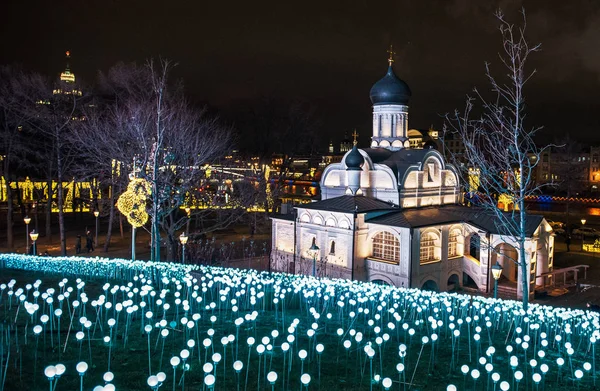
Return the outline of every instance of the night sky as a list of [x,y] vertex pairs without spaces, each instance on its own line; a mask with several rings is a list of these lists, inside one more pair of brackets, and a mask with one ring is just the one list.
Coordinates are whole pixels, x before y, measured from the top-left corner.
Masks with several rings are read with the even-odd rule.
[[464,106],[464,96],[475,86],[486,88],[484,61],[492,62],[492,68],[502,72],[497,56],[501,44],[493,11],[499,6],[516,22],[521,6],[526,7],[530,41],[542,43],[542,49],[529,64],[539,72],[531,82],[526,93],[529,110],[528,124],[544,126],[544,135],[551,139],[567,133],[582,141],[600,143],[599,113],[600,109],[600,2],[592,0],[494,1],[485,0],[307,1],[178,1],[132,0],[74,1],[4,0],[1,23],[0,63],[18,63],[47,75],[58,75],[64,67],[64,50],[72,52],[71,70],[80,78],[92,84],[97,70],[106,70],[118,61],[142,63],[148,57],[160,55],[179,62],[174,76],[182,78],[193,101],[205,104],[229,121],[235,121],[237,112],[261,99],[302,100],[315,106],[323,121],[323,134],[337,142],[356,127],[361,135],[360,144],[366,147],[371,133],[371,108],[368,89],[386,73],[388,45],[393,44],[396,54],[395,71],[412,89],[409,126],[415,128],[442,127],[441,114]]

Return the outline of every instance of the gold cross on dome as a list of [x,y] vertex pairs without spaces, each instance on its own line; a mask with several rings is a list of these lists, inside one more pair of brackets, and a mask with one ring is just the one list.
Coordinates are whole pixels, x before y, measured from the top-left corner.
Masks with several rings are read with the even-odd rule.
[[356,145],[357,145],[358,132],[357,134],[356,129],[354,129],[354,131],[352,135],[353,137],[353,144]]
[[390,49],[386,52],[390,54],[389,55],[388,62],[390,66],[391,66],[394,61],[393,57],[396,53],[393,50],[393,46],[394,45],[390,44]]

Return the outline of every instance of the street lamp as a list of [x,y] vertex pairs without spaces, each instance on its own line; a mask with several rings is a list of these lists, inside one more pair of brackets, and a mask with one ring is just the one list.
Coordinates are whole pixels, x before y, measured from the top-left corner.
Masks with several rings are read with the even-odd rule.
[[182,263],[185,264],[185,246],[188,240],[188,236],[187,236],[184,231],[179,237],[179,239],[182,245]]
[[30,219],[27,215],[24,219],[24,221],[26,225],[26,255],[29,251],[29,233],[28,226],[31,221],[31,217]]
[[33,244],[33,255],[37,255],[37,249],[36,242],[39,236],[39,234],[34,230],[28,234],[31,239]]
[[501,265],[497,263],[491,267],[492,273],[494,280],[494,298],[497,298],[497,294],[498,280],[500,279],[503,269]]
[[313,258],[313,269],[312,274],[314,278],[316,275],[316,259],[319,253],[320,249],[314,242],[310,248],[309,247],[308,254],[311,255]]
[[99,246],[98,239],[99,221],[99,212],[96,208],[93,213],[96,219],[96,226],[95,239],[95,243],[96,247]]

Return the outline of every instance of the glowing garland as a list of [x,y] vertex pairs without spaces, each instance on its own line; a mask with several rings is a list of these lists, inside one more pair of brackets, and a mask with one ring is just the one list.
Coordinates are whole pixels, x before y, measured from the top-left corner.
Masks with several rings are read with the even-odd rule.
[[150,183],[143,179],[139,178],[134,178],[129,183],[126,191],[119,196],[117,203],[117,207],[122,214],[127,217],[128,222],[134,227],[137,228],[142,226],[148,221],[148,215],[146,212],[146,201],[148,196],[151,192],[151,188]]

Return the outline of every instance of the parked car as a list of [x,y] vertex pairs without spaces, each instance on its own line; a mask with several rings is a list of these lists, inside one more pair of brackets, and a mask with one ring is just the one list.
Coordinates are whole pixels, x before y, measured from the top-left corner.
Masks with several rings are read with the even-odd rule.
[[552,227],[554,232],[557,234],[561,235],[565,235],[566,231],[566,224],[562,222],[557,221],[547,220],[548,224]]
[[591,237],[600,237],[600,231],[593,228],[587,227],[580,227],[574,230],[573,229],[572,234],[576,236]]
[[552,228],[557,229],[555,228],[560,228],[564,229],[566,226],[566,224],[562,222],[559,221],[547,220],[548,223]]

